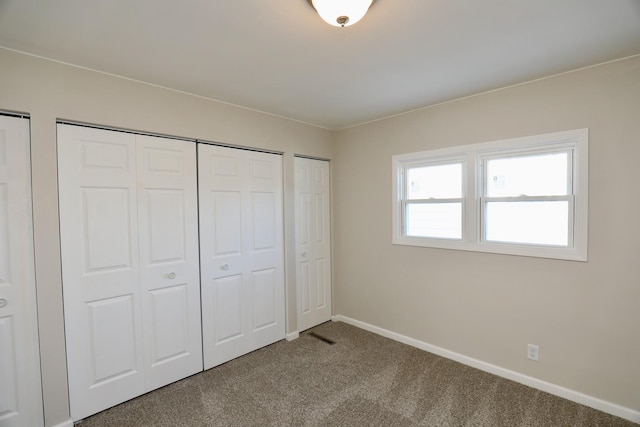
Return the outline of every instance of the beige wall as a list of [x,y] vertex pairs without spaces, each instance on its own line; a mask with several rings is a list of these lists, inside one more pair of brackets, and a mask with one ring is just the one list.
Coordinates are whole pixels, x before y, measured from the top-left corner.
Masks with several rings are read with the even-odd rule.
[[[639,411],[640,407],[640,75],[640,56],[452,102],[338,132],[334,149],[334,266],[336,297],[336,313],[514,371]],[[587,263],[392,245],[391,155],[572,129],[590,128],[589,259]],[[526,343],[540,345],[540,361],[536,363],[526,359]]]
[[285,178],[285,228],[287,295],[287,332],[296,331],[295,272],[293,245],[293,155],[298,154],[331,159],[333,133],[323,129],[240,108],[115,77],[68,66],[0,49],[0,109],[31,114],[34,224],[42,374],[46,425],[50,426],[69,420],[62,306],[62,293],[58,228],[56,151],[56,118],[102,125],[279,151],[284,152]]

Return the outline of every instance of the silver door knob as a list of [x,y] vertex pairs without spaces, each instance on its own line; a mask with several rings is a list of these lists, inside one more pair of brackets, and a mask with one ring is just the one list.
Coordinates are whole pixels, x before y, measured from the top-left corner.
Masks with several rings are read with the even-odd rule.
[[6,307],[8,304],[8,300],[7,300],[3,298],[1,299],[0,300],[0,308]]
[[306,252],[302,252],[301,256],[304,257],[308,256],[307,255],[307,253]]
[[227,270],[229,269],[229,265],[227,264],[225,264],[221,266],[221,269],[226,271]]
[[170,273],[166,276],[170,279],[175,279],[176,275],[175,271]]

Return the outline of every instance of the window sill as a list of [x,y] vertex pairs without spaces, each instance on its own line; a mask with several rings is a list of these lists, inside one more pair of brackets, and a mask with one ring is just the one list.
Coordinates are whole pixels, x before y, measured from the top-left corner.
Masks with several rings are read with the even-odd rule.
[[424,247],[437,249],[460,250],[465,251],[520,256],[534,257],[572,261],[587,262],[587,253],[581,253],[574,248],[569,248],[546,246],[521,245],[510,243],[507,244],[483,242],[473,243],[460,240],[438,239],[430,239],[418,237],[406,237],[394,237],[392,244],[396,245]]

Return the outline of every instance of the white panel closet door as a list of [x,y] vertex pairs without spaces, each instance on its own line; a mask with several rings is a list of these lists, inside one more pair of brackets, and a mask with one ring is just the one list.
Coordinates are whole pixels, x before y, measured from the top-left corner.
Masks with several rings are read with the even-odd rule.
[[141,300],[139,281],[137,198],[135,135],[68,125],[58,125],[58,152],[59,198],[65,327],[71,416],[76,421],[145,392]]
[[245,150],[198,144],[199,177],[201,272],[204,365],[207,369],[284,338],[285,333],[282,190],[282,158],[278,155]]
[[295,157],[295,179],[296,267],[298,307],[298,330],[302,331],[327,321],[331,320],[331,255],[330,232],[330,198],[329,161],[324,161]]
[[44,425],[40,372],[34,272],[29,155],[29,119],[0,116],[0,425],[4,427],[39,426]]
[[193,143],[149,136],[136,136],[137,157],[140,275],[141,284],[146,386],[147,390],[154,389],[186,377],[202,370],[202,350],[200,304],[196,160],[196,147]]
[[59,189],[64,302],[71,413],[73,419],[78,420],[158,387],[199,371],[202,365],[199,317],[195,157],[193,144],[165,139],[143,137],[125,133],[67,125],[58,125]]

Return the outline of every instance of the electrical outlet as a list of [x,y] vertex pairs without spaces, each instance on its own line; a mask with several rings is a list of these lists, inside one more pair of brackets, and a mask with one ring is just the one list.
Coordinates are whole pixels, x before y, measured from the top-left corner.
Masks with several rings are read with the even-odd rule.
[[535,361],[539,361],[539,347],[536,345],[532,344],[528,344],[527,349],[527,353],[528,359]]

